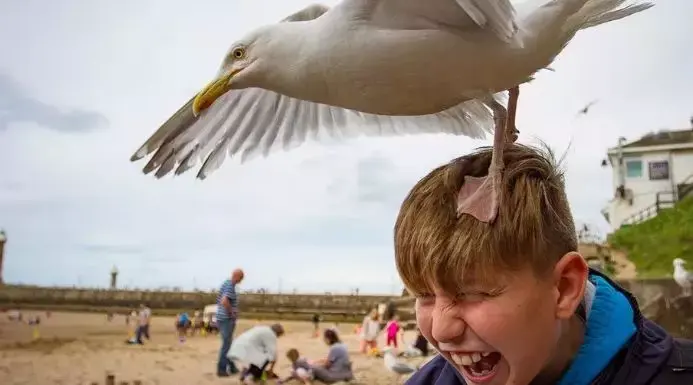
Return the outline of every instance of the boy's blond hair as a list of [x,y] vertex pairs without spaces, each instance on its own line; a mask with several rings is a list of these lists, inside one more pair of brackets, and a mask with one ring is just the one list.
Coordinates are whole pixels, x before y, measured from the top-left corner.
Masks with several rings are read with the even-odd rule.
[[398,271],[407,289],[414,295],[431,293],[434,285],[452,295],[460,294],[478,284],[483,285],[494,281],[500,273],[529,266],[539,273],[548,272],[564,254],[577,250],[576,231],[564,188],[564,178],[551,151],[517,144],[507,146],[503,154],[505,165],[498,218],[491,224],[483,223],[468,215],[456,217],[457,197],[465,175],[479,177],[487,175],[492,153],[492,148],[483,148],[435,169],[417,183],[403,202],[395,226],[395,254]]

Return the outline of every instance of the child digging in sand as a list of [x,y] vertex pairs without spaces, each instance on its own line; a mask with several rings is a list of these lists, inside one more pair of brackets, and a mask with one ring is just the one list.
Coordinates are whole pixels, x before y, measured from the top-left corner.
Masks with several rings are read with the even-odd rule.
[[311,366],[309,362],[306,358],[300,357],[300,354],[297,349],[292,348],[287,351],[286,355],[292,365],[292,370],[289,376],[276,382],[279,384],[287,383],[293,380],[296,380],[304,384],[311,384],[311,380],[313,379],[313,374]]

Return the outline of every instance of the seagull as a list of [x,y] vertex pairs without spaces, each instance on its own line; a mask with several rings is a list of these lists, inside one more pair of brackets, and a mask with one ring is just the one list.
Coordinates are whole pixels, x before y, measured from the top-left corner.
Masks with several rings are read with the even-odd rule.
[[233,43],[225,55],[216,77],[167,120],[131,157],[132,162],[153,154],[142,170],[159,178],[171,173],[182,174],[204,160],[196,176],[202,180],[221,166],[227,156],[240,156],[241,162],[279,149],[288,150],[310,139],[334,138],[341,139],[362,135],[385,136],[427,133],[444,133],[482,139],[494,131],[492,163],[487,178],[467,177],[458,197],[458,215],[469,214],[484,222],[492,222],[497,214],[503,147],[518,138],[514,120],[520,84],[530,81],[535,73],[548,67],[578,31],[629,16],[652,7],[653,3],[625,0],[534,0],[515,6],[508,0],[343,0],[332,8],[314,4],[287,17],[280,22],[260,27]]
[[594,99],[596,100],[594,100],[590,102],[581,109],[578,111],[577,115],[585,115],[588,113],[590,108],[595,104],[596,104],[598,100]]
[[402,376],[413,373],[418,369],[411,365],[402,362],[398,362],[395,356],[394,351],[390,348],[386,348],[383,352],[384,364],[387,369],[395,374],[398,379]]
[[684,267],[686,261],[681,258],[675,258],[673,261],[674,271],[673,276],[674,280],[683,290],[683,294],[689,296],[691,295],[691,290],[693,287],[693,273],[687,271]]

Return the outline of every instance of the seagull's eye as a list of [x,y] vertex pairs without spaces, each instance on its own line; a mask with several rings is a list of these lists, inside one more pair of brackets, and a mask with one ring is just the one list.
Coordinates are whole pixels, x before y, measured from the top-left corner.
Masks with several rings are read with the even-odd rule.
[[238,47],[233,49],[231,54],[234,59],[242,59],[246,56],[246,52],[245,48],[241,47]]

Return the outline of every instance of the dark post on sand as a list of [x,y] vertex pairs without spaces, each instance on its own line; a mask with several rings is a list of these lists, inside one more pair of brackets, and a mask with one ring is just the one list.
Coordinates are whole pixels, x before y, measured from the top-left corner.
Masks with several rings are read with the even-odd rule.
[[111,374],[107,374],[105,382],[105,385],[115,385],[115,375]]
[[2,230],[0,228],[0,285],[4,284],[3,277],[3,273],[4,251],[4,247],[7,240],[7,238],[6,233]]

